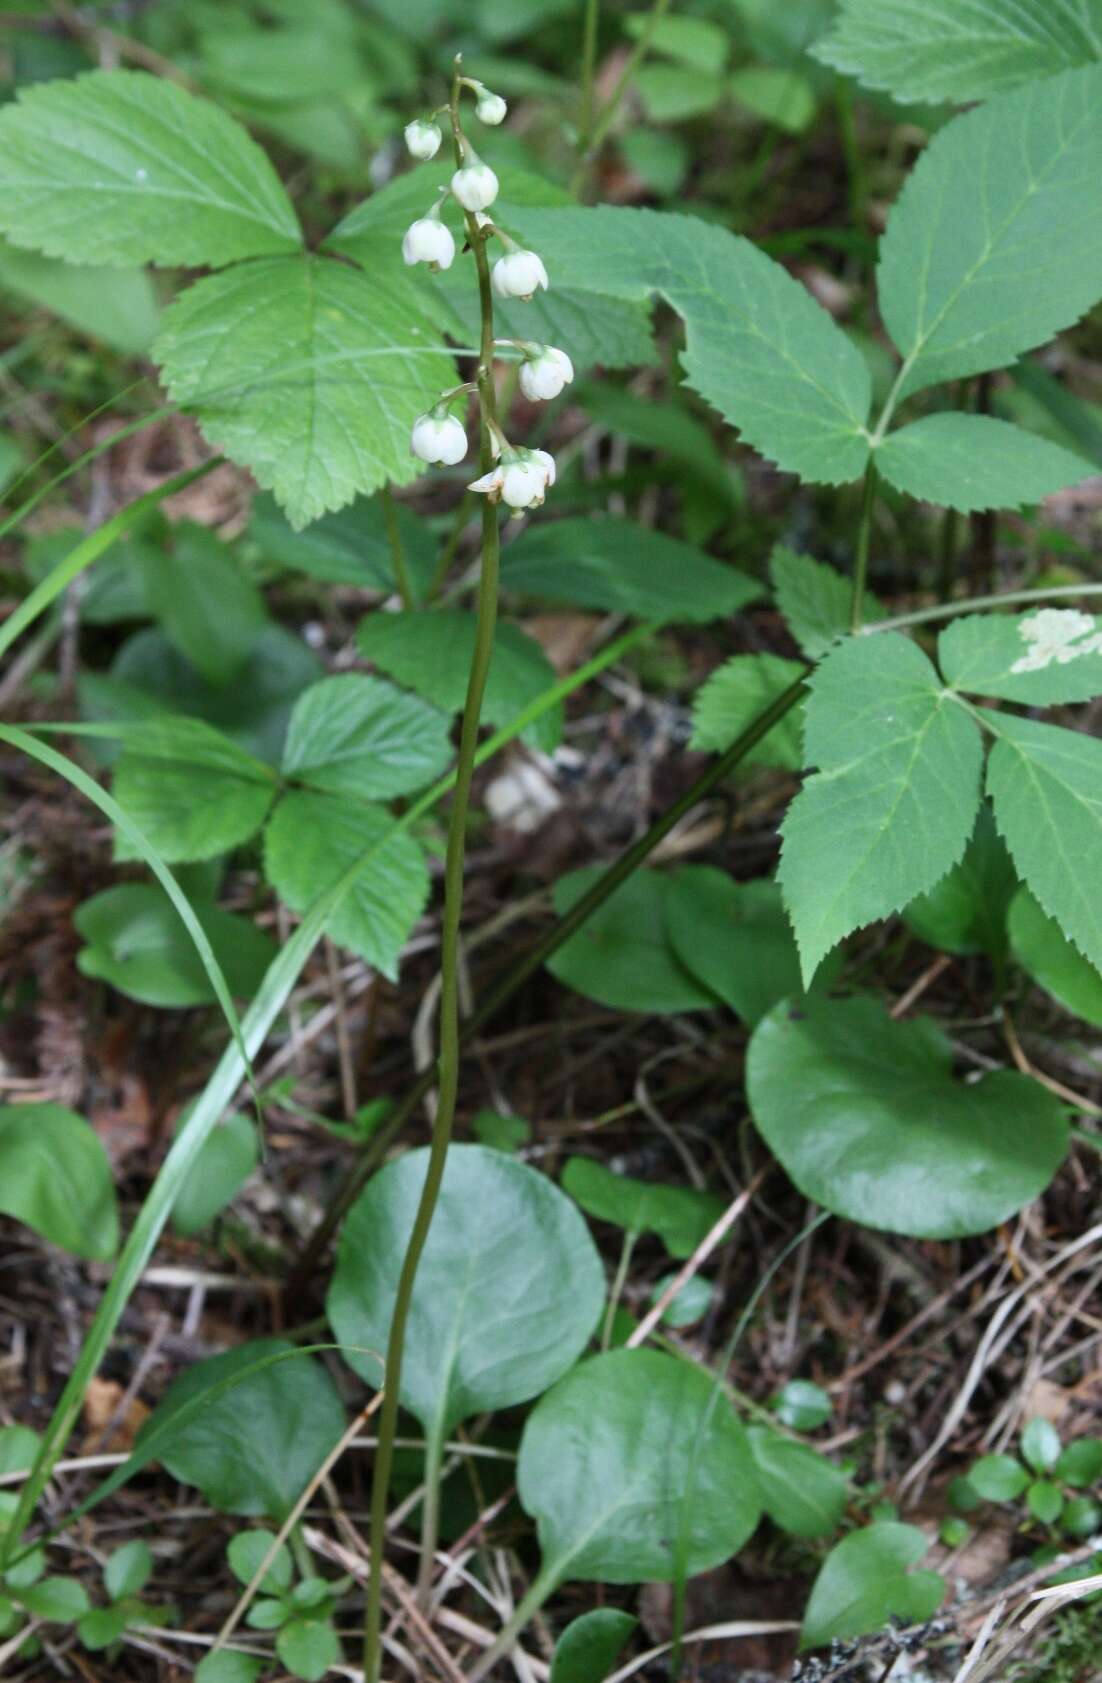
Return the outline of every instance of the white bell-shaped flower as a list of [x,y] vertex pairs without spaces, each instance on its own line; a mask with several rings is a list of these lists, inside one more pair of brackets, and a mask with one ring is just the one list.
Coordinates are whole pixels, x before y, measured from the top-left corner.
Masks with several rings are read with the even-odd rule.
[[487,209],[496,199],[499,189],[498,179],[492,168],[473,157],[456,170],[451,179],[451,189],[456,199],[465,210],[476,212]]
[[404,135],[407,148],[413,157],[425,161],[432,159],[439,150],[442,142],[442,131],[435,122],[424,119],[417,119],[405,126]]
[[507,113],[507,103],[501,96],[483,88],[476,101],[476,113],[480,121],[489,126],[496,126],[502,123]]
[[567,354],[555,347],[545,346],[523,361],[519,370],[519,384],[525,396],[531,401],[548,400],[557,397],[574,376],[573,364]]
[[465,431],[458,419],[446,413],[429,412],[418,417],[411,430],[411,453],[427,463],[453,465],[462,460],[467,453],[468,445]]
[[547,289],[549,284],[546,269],[540,257],[534,252],[524,249],[517,249],[508,252],[495,263],[492,273],[493,288],[500,297],[530,299],[538,289]]
[[405,233],[402,243],[402,255],[407,266],[423,262],[439,270],[445,270],[449,268],[455,257],[455,241],[449,229],[438,217],[429,216],[413,222]]
[[519,450],[509,452],[492,470],[471,484],[468,489],[486,494],[493,503],[502,501],[515,510],[524,510],[542,505],[547,487],[554,483],[555,471],[553,459],[547,452],[540,450]]

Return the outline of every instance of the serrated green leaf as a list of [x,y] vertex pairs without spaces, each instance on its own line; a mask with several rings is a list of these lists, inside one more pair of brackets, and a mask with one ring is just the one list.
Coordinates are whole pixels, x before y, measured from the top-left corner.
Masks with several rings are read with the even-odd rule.
[[1021,615],[986,614],[960,617],[939,634],[938,661],[943,675],[955,688],[984,696],[993,696],[1030,706],[1089,701],[1102,693],[1102,619],[1073,609],[1045,608]]
[[940,1603],[946,1589],[943,1580],[933,1571],[909,1571],[928,1551],[929,1540],[918,1527],[892,1522],[879,1522],[847,1536],[830,1551],[813,1585],[801,1632],[802,1650],[881,1629],[894,1614],[908,1624],[927,1620]]
[[452,757],[448,718],[442,711],[384,681],[357,673],[346,673],[320,680],[300,695],[291,716],[283,758],[282,772],[289,778],[312,789],[364,798],[388,798],[410,792],[430,782],[446,768]]
[[387,978],[396,979],[399,955],[429,896],[428,874],[420,846],[406,834],[390,835],[395,822],[387,811],[331,795],[297,792],[283,796],[264,833],[265,871],[278,894],[293,911],[305,912],[369,849],[379,845],[325,926],[332,938],[378,968]]
[[216,267],[239,259],[289,251],[302,244],[295,212],[266,155],[234,120],[209,101],[195,97],[171,81],[142,72],[94,70],[73,80],[51,80],[28,87],[0,113],[0,227],[16,244],[76,263],[146,263]]
[[171,529],[170,542],[164,550],[144,546],[137,555],[149,612],[158,619],[171,642],[210,685],[225,685],[238,674],[268,620],[261,594],[231,550],[208,529],[191,521],[180,522]]
[[1102,912],[1094,869],[1084,867],[1102,857],[1102,741],[1081,734],[1008,714],[982,713],[997,738],[988,761],[987,788],[993,802],[996,821],[1020,875],[1045,910],[1098,971],[1102,969]]
[[562,1187],[589,1215],[623,1228],[628,1234],[657,1233],[671,1256],[678,1260],[687,1259],[724,1212],[724,1200],[696,1188],[655,1184],[619,1174],[590,1158],[576,1156],[568,1159],[562,1174]]
[[[246,841],[260,827],[276,793],[276,781],[269,768],[210,726],[198,720],[171,716],[133,726],[115,771],[113,793],[118,802],[167,863],[209,859]],[[117,856],[128,856],[119,841]]]
[[530,526],[503,552],[501,574],[503,588],[560,604],[631,615],[646,620],[700,623],[733,614],[761,595],[761,586],[738,569],[718,562],[691,545],[630,521],[604,516],[543,522]]
[[1102,974],[1076,948],[1064,934],[1056,920],[1047,916],[1028,889],[1023,887],[1017,893],[1010,907],[1007,927],[1013,955],[1035,982],[1074,1015],[1097,1027],[1102,1027]]
[[1069,71],[999,97],[953,121],[937,134],[909,177],[893,209],[881,244],[878,277],[881,314],[906,364],[900,397],[941,381],[1003,366],[1074,322],[1102,294],[1102,197],[1088,189],[1102,171],[1102,70],[1101,66]]
[[103,1260],[113,1257],[118,1241],[118,1214],[110,1167],[104,1148],[91,1125],[72,1111],[51,1103],[0,1106],[0,1209],[74,1255]]
[[792,803],[783,826],[783,849],[778,876],[799,944],[805,985],[809,984],[822,958],[848,933],[895,911],[932,886],[960,857],[971,833],[979,803],[982,744],[978,729],[951,693],[944,692],[933,666],[916,646],[900,634],[888,633],[845,642],[826,657],[810,681],[805,745],[807,762],[819,767]]
[[[785,691],[807,674],[803,664],[770,654],[735,655],[710,675],[694,697],[692,749],[722,752]],[[743,762],[797,771],[802,765],[803,703],[799,702],[745,755]]]
[[930,891],[908,904],[902,916],[920,938],[936,948],[955,953],[983,952],[1000,961],[1007,949],[1007,912],[1017,886],[1017,876],[1004,844],[997,833],[989,802],[982,802],[976,826],[962,859]]
[[868,459],[867,420],[872,382],[860,352],[801,284],[749,242],[711,223],[648,211],[605,208],[519,211],[511,220],[528,243],[552,254],[562,284],[585,285],[613,296],[638,300],[658,294],[685,319],[686,347],[681,360],[689,384],[739,430],[744,441],[788,471],[816,483],[839,483],[857,478]]
[[415,302],[391,292],[351,267],[321,257],[265,258],[201,280],[179,295],[166,312],[154,352],[173,400],[191,409],[209,440],[248,468],[262,486],[272,491],[296,528],[391,480],[402,484],[419,471],[408,450],[411,423],[454,379],[454,364],[440,349],[437,331],[418,314]]
[[1096,472],[1091,462],[1009,423],[983,415],[944,412],[925,417],[888,434],[876,452],[876,464],[885,479],[914,498],[965,512],[993,508],[1020,508],[1074,484]]
[[827,1536],[835,1530],[844,1511],[848,1496],[848,1484],[845,1475],[822,1455],[808,1445],[790,1439],[767,1427],[749,1427],[747,1434],[755,1462],[763,1507],[775,1524],[791,1535],[807,1538]]
[[[777,544],[770,557],[770,577],[778,606],[794,639],[809,660],[819,660],[839,641],[850,634],[852,582],[831,566]],[[871,622],[883,616],[883,607],[867,590],[863,596],[865,622]]]
[[1102,3],[1098,0],[1013,0],[1013,4],[992,4],[992,0],[954,0],[948,5],[931,4],[929,0],[841,0],[839,15],[831,30],[810,49],[814,57],[870,86],[890,92],[897,101],[972,102],[1102,57]]
[[146,352],[158,329],[159,309],[151,279],[143,269],[75,265],[0,242],[0,284],[37,306],[44,307],[82,331],[127,354]]
[[[477,615],[460,610],[435,610],[431,612],[375,613],[361,621],[357,634],[358,647],[378,668],[432,703],[445,714],[462,710],[475,642]],[[482,708],[483,721],[498,727],[506,724],[536,697],[556,683],[554,671],[539,645],[516,625],[500,620],[495,629],[493,650]],[[549,752],[561,741],[562,711],[556,706],[522,734],[522,738]]]

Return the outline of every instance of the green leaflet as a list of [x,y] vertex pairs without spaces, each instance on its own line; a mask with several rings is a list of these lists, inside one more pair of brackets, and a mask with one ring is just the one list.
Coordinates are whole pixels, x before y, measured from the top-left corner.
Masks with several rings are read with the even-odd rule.
[[825,658],[810,681],[804,757],[820,771],[808,779],[789,809],[782,828],[783,850],[778,876],[798,942],[805,985],[809,984],[822,958],[851,931],[895,911],[936,883],[961,855],[971,833],[979,801],[982,746],[979,731],[917,646],[897,633],[845,642]]
[[1102,619],[1073,609],[1039,608],[1018,616],[1001,613],[963,616],[953,621],[938,637],[938,661],[944,676],[955,688],[984,696],[993,696],[1031,706],[1089,701],[1102,694]]
[[1102,57],[1102,0],[941,0],[841,0],[839,15],[830,31],[811,48],[814,57],[872,87],[888,90],[900,102],[948,100],[964,104]]
[[268,257],[203,279],[178,296],[166,312],[154,353],[173,399],[193,411],[208,438],[251,469],[260,484],[273,491],[295,529],[389,480],[402,484],[419,471],[409,454],[409,425],[454,378],[454,366],[414,304],[346,265],[320,257]]
[[442,711],[386,682],[357,673],[345,673],[320,680],[300,695],[292,712],[283,757],[283,771],[298,783],[320,791],[377,799],[408,793],[426,784],[445,770],[452,758],[448,718]]
[[935,136],[908,179],[892,211],[880,249],[878,279],[881,314],[906,364],[899,397],[938,382],[1003,366],[1074,322],[1102,294],[1102,196],[1091,189],[1102,173],[1102,65],[1070,71],[1001,96],[953,121]]
[[[722,752],[779,696],[806,673],[803,664],[767,653],[733,656],[707,678],[693,699],[693,749]],[[803,707],[798,704],[747,754],[744,764],[768,766],[797,771],[802,766],[802,729]]]
[[[777,604],[793,637],[809,660],[817,660],[850,633],[852,583],[834,567],[777,544],[771,554],[769,568]],[[883,607],[871,593],[866,591],[864,598],[864,618],[867,623],[883,616]]]
[[649,1231],[657,1234],[672,1257],[680,1261],[689,1257],[724,1212],[724,1200],[697,1188],[654,1184],[613,1172],[598,1161],[577,1155],[568,1159],[562,1173],[562,1187],[590,1216],[619,1226],[633,1237]]
[[222,686],[238,675],[268,621],[264,599],[232,550],[208,529],[192,521],[181,521],[171,529],[170,541],[163,549],[137,545],[134,570],[141,582],[148,612],[158,619],[169,640],[211,686]]
[[966,512],[992,508],[1021,508],[1095,473],[1093,464],[1061,447],[1009,423],[981,415],[944,412],[925,417],[888,434],[876,452],[877,466],[885,479],[914,498]]
[[0,112],[0,227],[16,244],[76,263],[117,265],[137,263],[218,267],[239,259],[290,251],[301,245],[301,233],[291,204],[268,158],[238,123],[209,101],[198,98],[168,80],[141,72],[114,70],[36,83]]
[[1063,934],[1057,922],[1047,916],[1027,888],[1021,888],[1012,902],[1008,919],[1008,933],[1014,957],[1038,984],[1071,1013],[1096,1027],[1102,1027],[1102,975],[1096,967],[1089,963]]
[[[213,858],[248,839],[260,826],[278,790],[272,770],[213,728],[196,719],[168,716],[131,727],[115,775],[113,791],[117,801],[167,863]],[[118,856],[128,856],[121,836],[117,845]]]

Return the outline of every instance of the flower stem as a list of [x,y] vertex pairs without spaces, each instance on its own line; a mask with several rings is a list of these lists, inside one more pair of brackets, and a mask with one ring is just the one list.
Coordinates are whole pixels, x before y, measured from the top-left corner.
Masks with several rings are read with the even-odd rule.
[[584,157],[588,149],[593,120],[595,74],[600,0],[587,0],[583,34],[581,94],[578,127],[578,151],[580,156]]
[[851,605],[851,630],[857,633],[862,623],[863,601],[867,577],[871,528],[871,519],[877,479],[877,472],[874,459],[871,455],[864,476],[855,558]]
[[577,197],[585,184],[589,169],[608,133],[632,77],[648,51],[659,24],[669,7],[670,0],[654,0],[642,32],[625,62],[619,78],[608,100],[596,118],[587,144],[578,161],[571,184],[571,190]]

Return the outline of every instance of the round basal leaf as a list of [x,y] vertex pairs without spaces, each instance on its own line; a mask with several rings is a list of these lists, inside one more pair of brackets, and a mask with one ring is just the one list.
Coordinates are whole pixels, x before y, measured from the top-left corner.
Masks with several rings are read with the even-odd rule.
[[[798,951],[778,886],[762,879],[741,884],[719,869],[706,866],[686,866],[669,879],[665,899],[666,921],[671,944],[680,962],[752,1027],[781,999],[800,997],[802,990]],[[836,976],[842,962],[840,953],[825,960],[816,975],[812,993],[824,993]]]
[[90,1607],[89,1598],[82,1584],[74,1579],[56,1576],[44,1578],[31,1587],[20,1591],[19,1599],[23,1607],[34,1616],[51,1623],[72,1623],[88,1614]]
[[276,1640],[277,1653],[283,1665],[305,1683],[317,1683],[341,1658],[340,1644],[332,1625],[327,1619],[300,1619],[296,1618],[284,1625]]
[[200,1663],[195,1674],[195,1683],[255,1683],[265,1665],[265,1660],[235,1650],[223,1649],[216,1653],[207,1655]]
[[1059,1461],[1062,1447],[1059,1434],[1051,1422],[1041,1417],[1034,1417],[1029,1420],[1022,1431],[1020,1442],[1021,1454],[1035,1473],[1043,1473],[1051,1471]]
[[693,1365],[657,1351],[615,1350],[582,1363],[539,1401],[525,1425],[518,1464],[518,1489],[524,1509],[536,1519],[543,1560],[541,1575],[554,1580],[594,1580],[615,1583],[664,1581],[701,1572],[730,1558],[752,1534],[760,1514],[760,1498],[747,1437],[714,1379]]
[[1061,1526],[1067,1535],[1079,1539],[1091,1538],[1102,1526],[1102,1506],[1090,1497],[1076,1497],[1067,1501],[1060,1517]]
[[550,1683],[603,1683],[613,1668],[617,1657],[638,1622],[634,1616],[619,1609],[597,1608],[574,1619],[558,1638],[552,1657]]
[[750,1427],[747,1433],[756,1466],[762,1503],[765,1511],[778,1527],[793,1535],[806,1538],[827,1536],[835,1530],[846,1506],[848,1486],[845,1476],[823,1456],[809,1446],[787,1438],[767,1427]]
[[[693,1325],[702,1319],[711,1306],[714,1293],[712,1283],[698,1275],[694,1275],[676,1293],[662,1313],[662,1323],[678,1329]],[[672,1273],[664,1276],[656,1283],[650,1295],[651,1306],[658,1302],[676,1276]]]
[[[714,994],[686,970],[673,949],[667,932],[665,908],[670,880],[659,872],[643,869],[630,876],[579,929],[548,961],[548,969],[562,982],[584,996],[615,1009],[646,1012],[675,1013],[714,1007],[718,1002]],[[569,872],[555,883],[553,893],[555,911],[563,917],[604,872],[600,865]]]
[[940,1604],[946,1586],[936,1572],[908,1570],[927,1553],[929,1541],[917,1527],[886,1521],[848,1535],[830,1551],[815,1581],[803,1622],[800,1647],[806,1649],[880,1629],[894,1616],[909,1624],[928,1619]]
[[125,1597],[138,1595],[152,1575],[154,1563],[152,1554],[147,1544],[140,1540],[134,1540],[115,1549],[108,1559],[104,1568],[104,1582],[107,1593],[112,1601],[119,1601]]
[[[84,902],[73,915],[74,926],[87,944],[76,957],[83,974],[106,982],[131,999],[160,1008],[182,1008],[216,1002],[216,996],[191,937],[160,885],[127,883],[114,886]],[[278,951],[275,941],[248,920],[207,904],[193,904],[194,914],[207,936],[232,996],[251,999]]]
[[1004,1454],[990,1454],[979,1459],[973,1466],[968,1475],[968,1482],[978,1495],[985,1500],[995,1502],[1007,1502],[1014,1501],[1023,1494],[1029,1483],[1029,1477],[1024,1467],[1014,1457]]
[[33,1465],[42,1441],[38,1433],[29,1428],[19,1425],[0,1428],[0,1475],[29,1471]]
[[348,673],[320,680],[299,697],[292,714],[283,757],[283,772],[291,779],[316,790],[365,798],[390,798],[422,787],[444,770],[452,759],[448,719],[440,710],[386,682],[357,673]]
[[[232,1571],[242,1584],[248,1585],[266,1557],[275,1537],[263,1528],[238,1533],[231,1540],[227,1549],[227,1558]],[[277,1596],[290,1587],[293,1575],[292,1557],[286,1545],[281,1543],[258,1587],[261,1593]]]
[[1039,1195],[1055,1175],[1067,1148],[1068,1126],[1060,1101],[1039,1083],[1018,1073],[1000,1072],[966,1085],[952,1077],[952,1046],[929,1019],[893,1022],[877,1001],[861,997],[843,1001],[809,1001],[803,1009],[781,1003],[756,1028],[747,1055],[747,1092],[758,1129],[801,1192],[834,1213],[877,1229],[926,1238],[952,1238],[987,1231]]
[[128,1610],[122,1606],[93,1607],[79,1619],[77,1630],[80,1641],[84,1647],[94,1652],[108,1648],[122,1636],[128,1621]]
[[1015,958],[1040,986],[1070,1012],[1097,1027],[1102,1027],[1102,975],[1067,938],[1056,921],[1047,916],[1031,893],[1024,886],[1014,898],[1010,908],[1008,926],[1010,941]]
[[0,1210],[73,1255],[105,1261],[114,1255],[118,1241],[118,1214],[109,1161],[100,1140],[89,1123],[71,1111],[53,1103],[0,1106]]
[[1064,1504],[1063,1494],[1058,1485],[1046,1480],[1037,1480],[1030,1485],[1026,1493],[1026,1505],[1031,1515],[1041,1523],[1051,1525],[1060,1517]]
[[[156,1456],[174,1477],[201,1490],[210,1505],[223,1512],[283,1519],[345,1428],[344,1412],[332,1382],[321,1365],[306,1355],[248,1373],[158,1442]],[[294,1350],[294,1346],[275,1338],[246,1344],[197,1364],[175,1381],[135,1443],[140,1448],[143,1435],[168,1428],[172,1415],[210,1388],[257,1363],[260,1358]]]
[[698,1189],[653,1184],[615,1173],[594,1160],[578,1156],[568,1159],[562,1174],[562,1187],[589,1215],[620,1227],[632,1234],[656,1232],[674,1258],[688,1258],[724,1212],[724,1200]]
[[1064,1483],[1074,1488],[1083,1488],[1102,1480],[1102,1438],[1082,1438],[1071,1443],[1062,1452],[1054,1468],[1056,1476]]
[[[449,1150],[439,1201],[418,1271],[406,1340],[400,1401],[429,1431],[448,1431],[473,1413],[509,1407],[538,1395],[577,1361],[597,1323],[605,1296],[603,1268],[584,1221],[570,1200],[545,1176],[496,1150],[463,1144]],[[346,1217],[327,1303],[329,1320],[351,1366],[373,1385],[381,1383],[379,1352],[385,1350],[401,1264],[426,1174],[428,1150],[404,1154],[375,1177]]]
[[829,1394],[811,1381],[793,1380],[787,1383],[772,1401],[771,1405],[779,1420],[785,1425],[796,1430],[806,1432],[814,1430],[828,1421],[833,1410]]
[[[200,1232],[230,1203],[256,1166],[259,1152],[255,1126],[247,1117],[231,1113],[209,1133],[189,1171],[173,1208],[172,1221],[175,1231],[186,1236]],[[184,1110],[177,1124],[178,1132],[190,1110]]]

